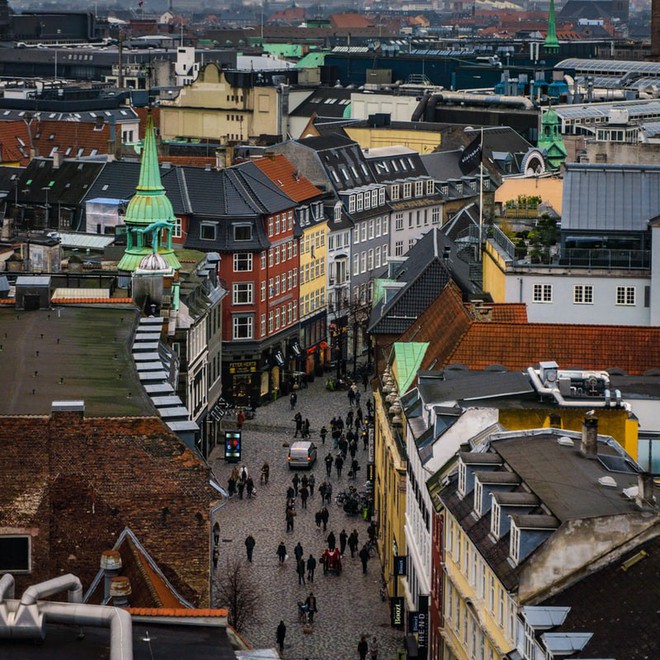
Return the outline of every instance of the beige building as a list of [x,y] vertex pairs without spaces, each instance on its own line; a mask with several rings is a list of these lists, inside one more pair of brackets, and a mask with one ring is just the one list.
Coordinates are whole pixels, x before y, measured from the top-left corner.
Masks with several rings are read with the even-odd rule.
[[161,101],[161,134],[163,139],[172,139],[180,137],[230,141],[244,141],[264,135],[276,136],[286,134],[287,86],[260,85],[258,72],[223,71],[212,63],[207,64],[193,83],[182,88],[178,96],[174,99]]

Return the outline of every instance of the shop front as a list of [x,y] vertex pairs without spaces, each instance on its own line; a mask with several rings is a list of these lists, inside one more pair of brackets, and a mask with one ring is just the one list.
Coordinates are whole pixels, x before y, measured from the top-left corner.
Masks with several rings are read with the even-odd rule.
[[326,312],[324,311],[311,318],[306,320],[301,323],[301,337],[300,341],[301,345],[304,350],[299,359],[298,369],[306,374],[309,380],[313,380],[315,376],[319,376],[323,374],[323,369],[330,360],[328,353]]
[[259,360],[251,360],[231,361],[227,363],[227,377],[225,380],[225,397],[237,406],[255,405],[260,399],[261,376],[259,366]]

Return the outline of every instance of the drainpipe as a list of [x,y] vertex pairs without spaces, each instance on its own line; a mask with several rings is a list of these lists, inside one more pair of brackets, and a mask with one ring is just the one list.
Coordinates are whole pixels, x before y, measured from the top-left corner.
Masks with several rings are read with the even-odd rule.
[[0,580],[0,604],[7,598],[14,599],[14,592],[15,580],[12,574],[4,574]]

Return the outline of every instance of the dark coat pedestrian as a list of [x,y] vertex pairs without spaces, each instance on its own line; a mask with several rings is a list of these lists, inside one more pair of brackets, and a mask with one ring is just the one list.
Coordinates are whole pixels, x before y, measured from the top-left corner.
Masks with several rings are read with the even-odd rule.
[[245,540],[245,544],[247,552],[247,561],[252,562],[253,555],[253,551],[256,544],[255,540],[252,535],[248,535],[248,536]]
[[327,429],[324,424],[321,429],[320,431],[320,435],[322,442],[323,446],[325,444],[325,440],[327,435]]
[[301,508],[306,509],[307,507],[307,502],[309,495],[309,491],[307,487],[303,486],[300,490],[301,504]]
[[316,480],[313,474],[311,474],[308,479],[308,483],[310,495],[312,498],[314,495],[314,489]]
[[298,542],[294,549],[294,555],[296,559],[296,561],[298,561],[302,558],[304,553],[303,548],[300,542]]
[[309,479],[307,475],[305,473],[302,478],[300,484],[301,482],[301,486],[306,487],[308,487],[309,481]]
[[358,644],[357,648],[360,660],[365,660],[369,649],[367,640],[365,636],[362,636],[360,641]]
[[307,568],[307,577],[308,581],[313,582],[314,580],[314,573],[317,565],[317,561],[312,554],[310,554],[306,564]]
[[299,584],[305,585],[305,577],[306,567],[305,560],[301,558],[297,561],[297,565],[298,583]]
[[342,435],[342,438],[341,436],[338,445],[339,443],[339,448],[343,460],[346,460],[346,457],[348,449],[348,442],[346,438]]
[[294,489],[295,496],[297,496],[300,482],[300,478],[298,474],[296,473],[292,479],[292,482]]
[[283,564],[287,556],[287,552],[286,547],[283,542],[281,542],[278,547],[276,553],[279,559],[279,564]]
[[320,528],[322,521],[322,514],[320,510],[316,512],[315,517],[315,521],[317,528],[321,529]]
[[357,530],[353,530],[353,531],[349,536],[348,541],[348,545],[351,553],[351,557],[354,557],[356,551],[359,543]]
[[248,477],[247,481],[246,482],[246,486],[247,494],[248,498],[251,498],[254,493],[254,483],[252,477]]
[[344,555],[347,543],[348,538],[348,534],[346,533],[345,529],[342,529],[342,530],[339,537],[340,543],[340,552],[343,556]]
[[287,508],[286,515],[286,523],[287,527],[286,531],[289,532],[289,531],[294,532],[294,524],[295,512],[291,508]]
[[369,552],[367,547],[365,543],[360,551],[359,556],[362,563],[362,570],[363,574],[367,574],[367,565],[369,558]]
[[371,399],[369,399],[366,404],[367,410],[368,415],[371,416],[373,412],[373,405]]
[[236,492],[236,481],[231,475],[228,481],[228,493],[231,498]]
[[327,538],[328,549],[329,548],[331,552],[335,549],[336,545],[336,538],[334,532],[331,531]]
[[318,611],[317,606],[316,598],[311,591],[305,602],[307,609],[310,623],[313,623],[315,613]]
[[242,501],[245,487],[245,482],[241,480],[240,479],[237,485],[239,497]]
[[361,397],[361,393],[360,393],[359,389],[356,389],[355,394],[355,403],[358,408],[359,409]]
[[357,479],[357,474],[360,469],[359,462],[355,459],[354,458],[351,464],[351,470],[350,472],[353,479]]
[[325,460],[326,470],[327,476],[330,477],[331,475],[331,471],[334,461],[334,460],[331,454],[328,454],[324,460]]
[[353,440],[352,440],[349,445],[349,452],[350,454],[352,459],[355,459],[356,451],[357,453],[357,443]]
[[365,428],[362,432],[363,447],[364,451],[368,449],[369,437],[369,432],[367,428]]
[[363,415],[362,408],[358,407],[356,412],[355,421],[356,428],[357,428],[359,422],[359,425],[362,425],[364,420]]
[[276,636],[276,640],[278,645],[280,654],[283,653],[284,642],[286,635],[286,626],[283,620],[281,620],[277,628]]
[[328,483],[324,480],[319,487],[319,492],[321,496],[323,503],[325,500]]
[[327,525],[329,518],[329,513],[327,508],[323,507],[321,510],[321,517],[323,524],[323,532],[327,531]]
[[349,406],[353,407],[355,400],[355,393],[350,387],[347,394],[347,395],[349,402]]
[[287,500],[290,500],[295,498],[295,488],[294,490],[293,486],[289,486],[287,490],[287,494],[286,496]]
[[269,480],[269,472],[270,470],[269,465],[266,461],[261,468],[261,473],[260,482],[264,484],[265,485],[267,485]]
[[292,411],[295,407],[297,402],[297,393],[294,391],[292,391],[289,397],[291,409]]
[[336,457],[335,462],[335,466],[338,478],[341,478],[341,474],[343,466],[343,462],[344,462],[341,456],[342,455],[340,455]]
[[329,482],[326,487],[326,493],[325,498],[327,503],[331,505],[332,495],[332,486]]
[[302,427],[303,421],[302,416],[300,412],[297,412],[295,416],[294,415],[295,429],[294,437],[297,437],[299,433],[302,433]]
[[362,375],[362,382],[364,389],[365,393],[367,390],[367,388],[369,380],[368,376],[367,371],[364,371]]
[[350,430],[353,424],[354,415],[353,410],[350,410],[347,415],[346,418],[346,428]]
[[310,422],[308,418],[306,418],[303,423],[302,428],[302,437],[305,438],[309,438],[310,436]]

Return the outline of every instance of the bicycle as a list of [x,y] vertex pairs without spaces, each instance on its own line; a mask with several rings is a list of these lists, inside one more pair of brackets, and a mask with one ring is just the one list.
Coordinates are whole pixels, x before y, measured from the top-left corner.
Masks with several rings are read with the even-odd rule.
[[310,624],[310,614],[309,609],[307,604],[300,601],[297,603],[298,609],[298,622],[302,624]]

